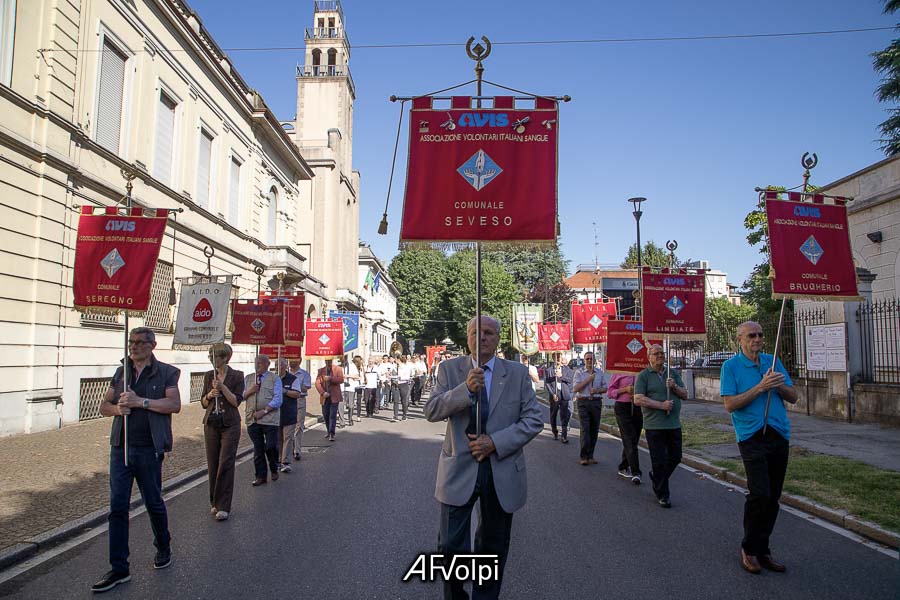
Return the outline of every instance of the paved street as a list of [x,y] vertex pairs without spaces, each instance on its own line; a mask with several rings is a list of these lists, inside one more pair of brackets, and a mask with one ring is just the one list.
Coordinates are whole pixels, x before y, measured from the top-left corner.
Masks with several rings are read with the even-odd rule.
[[[393,423],[377,417],[338,431],[336,443],[325,442],[322,428],[313,428],[303,440],[309,446],[298,469],[259,489],[250,487],[251,463],[240,464],[232,519],[217,524],[210,517],[203,483],[168,501],[175,563],[165,571],[152,570],[152,540],[146,513],[132,520],[132,581],[103,596],[109,598],[240,598],[253,597],[378,598],[439,598],[439,584],[404,583],[400,580],[418,552],[436,549],[439,508],[432,496],[435,468],[445,425],[425,423],[418,408],[412,421]],[[659,509],[648,485],[634,486],[615,475],[620,447],[618,440],[603,436],[598,444],[599,466],[578,466],[577,430],[568,447],[553,441],[548,429],[528,446],[529,501],[514,519],[512,546],[504,584],[504,598],[594,597],[599,598],[762,598],[896,598],[898,581],[897,560],[783,511],[773,540],[777,556],[789,565],[789,573],[752,576],[739,570],[738,557],[743,495],[721,484],[680,469],[672,479],[674,509]],[[0,596],[19,598],[88,598],[90,584],[107,570],[105,533],[0,585]]]

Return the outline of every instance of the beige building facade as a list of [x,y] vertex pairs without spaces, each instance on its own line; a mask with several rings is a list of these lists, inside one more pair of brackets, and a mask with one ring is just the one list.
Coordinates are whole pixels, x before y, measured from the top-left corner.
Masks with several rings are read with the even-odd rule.
[[[144,318],[130,318],[130,326],[146,325],[157,331],[157,357],[181,368],[180,392],[185,404],[198,397],[203,372],[208,369],[205,351],[173,351],[171,331],[175,307],[169,304],[170,290],[177,279],[206,273],[208,252],[212,273],[234,275],[237,297],[254,298],[258,289],[278,286],[277,273],[286,289],[305,290],[312,317],[331,309],[357,307],[358,175],[351,170],[352,79],[325,71],[322,89],[341,96],[342,108],[331,107],[333,97],[322,93],[313,100],[298,76],[298,119],[303,135],[279,122],[257,92],[247,84],[203,26],[200,18],[182,0],[0,0],[0,225],[0,256],[3,264],[0,297],[0,435],[37,431],[94,418],[109,378],[122,357],[123,317],[85,316],[73,310],[72,282],[78,206],[112,206],[126,195],[122,170],[135,173],[133,202],[140,207],[181,209],[177,219],[170,217],[154,277],[151,308]],[[251,371],[253,346],[237,346],[233,366]],[[316,18],[324,7],[341,16],[339,3],[316,3]],[[349,56],[349,43],[343,37],[343,64]]]

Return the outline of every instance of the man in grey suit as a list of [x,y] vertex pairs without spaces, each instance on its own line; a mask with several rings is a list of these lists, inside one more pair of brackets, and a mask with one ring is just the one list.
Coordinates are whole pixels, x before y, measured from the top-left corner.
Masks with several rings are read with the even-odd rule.
[[[491,554],[499,556],[499,577],[497,581],[473,584],[473,599],[498,599],[509,545],[513,513],[525,504],[527,494],[525,457],[522,448],[543,429],[542,415],[526,367],[494,356],[499,341],[500,322],[492,317],[482,316],[479,361],[475,362],[472,356],[459,357],[442,363],[434,389],[424,409],[425,417],[432,422],[448,419],[447,429],[438,464],[435,496],[441,503],[441,523],[439,533],[439,552],[446,556],[470,553],[471,512],[476,500],[480,500],[480,521],[477,525],[474,553]],[[444,581],[444,598],[450,600],[469,599],[461,581]],[[476,324],[473,318],[467,328],[468,346],[474,356],[476,350]],[[482,435],[475,436],[475,402],[481,402]]]

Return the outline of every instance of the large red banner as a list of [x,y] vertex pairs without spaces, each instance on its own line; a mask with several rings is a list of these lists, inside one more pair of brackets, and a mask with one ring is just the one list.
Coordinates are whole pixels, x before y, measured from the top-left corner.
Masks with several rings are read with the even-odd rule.
[[787,201],[766,198],[766,209],[771,257],[773,298],[805,298],[843,300],[860,300],[850,240],[846,207],[842,205],[824,204],[824,197],[813,195],[813,200],[820,199],[817,203]]
[[264,301],[271,302],[283,303],[285,307],[285,345],[289,345],[302,346],[305,316],[305,294],[302,292],[277,292],[261,291],[259,295],[259,299]]
[[607,322],[610,316],[616,316],[616,305],[614,301],[589,302],[584,300],[583,304],[576,302],[571,305],[573,331],[575,344],[586,344],[605,343],[607,339]]
[[606,358],[606,371],[613,373],[634,374],[638,373],[648,366],[647,347],[653,344],[661,344],[663,340],[643,340],[643,326],[641,321],[629,320],[609,319],[608,324],[608,340]]
[[306,332],[304,353],[305,357],[328,358],[340,358],[343,353],[343,325],[341,319],[311,319],[306,321]]
[[232,340],[234,344],[267,345],[282,345],[284,341],[284,304],[253,300],[232,300],[232,321],[234,328]]
[[290,360],[303,360],[302,346],[286,345],[261,345],[259,349],[259,353],[270,357],[273,361],[279,357]]
[[430,371],[433,364],[435,355],[442,352],[446,350],[446,345],[437,345],[435,346],[426,346],[426,354],[427,366]]
[[410,117],[410,136],[407,178],[400,241],[547,241],[556,240],[558,108],[555,99],[537,98],[533,108],[516,108],[513,97],[496,97],[491,108],[473,108],[473,99],[469,97],[453,97],[450,110],[434,108],[431,96],[413,99]]
[[571,349],[571,327],[570,323],[538,323],[538,341],[539,351],[548,352],[562,351]]
[[80,216],[77,235],[73,282],[74,309],[85,312],[114,312],[142,313],[149,308],[152,281],[168,216],[168,210],[146,210],[137,207],[120,213],[118,207],[106,207],[104,214],[93,215],[93,207],[84,206]]
[[644,338],[666,336],[672,339],[706,339],[705,313],[705,271],[698,270],[696,274],[688,274],[685,270],[665,269],[658,273],[653,273],[646,267],[641,275],[642,279],[642,313]]

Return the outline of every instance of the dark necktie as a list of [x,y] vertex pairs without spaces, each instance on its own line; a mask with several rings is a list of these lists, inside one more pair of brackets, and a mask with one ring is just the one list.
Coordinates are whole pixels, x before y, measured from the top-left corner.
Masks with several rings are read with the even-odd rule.
[[[486,426],[489,410],[489,402],[486,390],[486,386],[483,385],[477,397],[481,404],[481,432],[486,434]],[[476,435],[476,395],[470,394],[472,401],[470,409],[470,419],[469,424],[466,430],[466,434]],[[489,366],[482,367],[486,374],[490,372]]]

